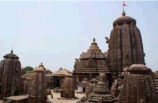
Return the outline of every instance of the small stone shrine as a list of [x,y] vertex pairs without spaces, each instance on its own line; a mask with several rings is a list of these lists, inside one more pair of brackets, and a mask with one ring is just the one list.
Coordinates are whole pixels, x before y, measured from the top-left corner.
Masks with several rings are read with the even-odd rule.
[[[124,77],[120,78],[123,80],[115,80],[118,82],[113,84],[112,94],[116,94],[116,98],[114,99],[118,100],[118,103],[157,103],[157,85],[155,85],[158,81],[155,81],[155,80],[151,74],[152,73],[150,69],[144,65],[142,64],[135,64],[127,68],[127,69],[123,75],[122,76]],[[116,85],[119,84],[119,86]],[[113,88],[116,87],[115,89]]]
[[61,97],[66,98],[75,98],[75,85],[74,76],[68,76],[70,77],[66,77],[62,80],[61,91]]
[[114,101],[109,88],[108,89],[108,85],[106,81],[105,83],[103,79],[104,79],[106,78],[102,76],[104,75],[100,75],[100,79],[96,85],[93,90],[93,93],[89,94],[88,99],[88,103],[114,103]]
[[86,94],[87,98],[89,94],[93,93],[93,91],[97,83],[97,79],[96,78],[92,78],[94,79],[91,79],[89,83],[87,89]]
[[39,68],[36,68],[32,71],[28,73],[26,74],[28,75],[24,74],[26,75],[21,77],[25,78],[24,87],[25,93],[28,94],[29,94],[28,103],[46,103],[47,97],[47,79],[45,70],[41,67],[37,67]]

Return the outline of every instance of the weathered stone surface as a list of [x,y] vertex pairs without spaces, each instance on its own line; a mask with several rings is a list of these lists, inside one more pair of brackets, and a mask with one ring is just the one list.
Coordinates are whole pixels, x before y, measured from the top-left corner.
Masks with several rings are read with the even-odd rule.
[[158,77],[158,71],[156,71],[155,74],[156,77]]
[[19,60],[19,57],[12,53],[14,52],[12,50],[11,53],[4,56],[4,60],[1,61],[0,66],[0,99],[13,95],[18,95],[20,93],[21,89],[20,84],[19,86],[20,82],[21,68],[21,64]]
[[92,93],[89,94],[88,99],[88,103],[114,103],[114,101],[109,88],[107,82],[104,82],[105,77],[106,78],[104,74],[103,76],[103,72],[100,76],[99,74],[100,78],[100,79],[94,88]]
[[45,69],[38,67],[40,68],[37,68],[34,70],[26,74],[24,75],[26,76],[22,76],[24,79],[24,92],[25,94],[29,94],[28,103],[46,103],[47,97],[47,78]]
[[110,68],[111,74],[112,72],[113,79],[116,79],[119,74],[120,73],[124,70],[122,69],[133,64],[145,64],[144,57],[144,53],[143,48],[141,35],[139,30],[136,25],[136,20],[132,18],[125,15],[125,13],[122,14],[124,14],[123,16],[119,18],[115,21],[114,22],[113,30],[112,30],[110,35],[110,39],[106,39],[108,40],[107,42],[109,46],[108,55],[108,64]]
[[[124,78],[122,78],[120,83],[119,84],[121,86],[117,86],[118,84],[114,84],[112,87],[116,85],[116,90],[112,92],[114,93],[112,94],[117,94],[117,96],[115,95],[114,96],[118,101],[118,103],[156,103],[157,97],[156,90],[155,92],[154,80],[152,76],[149,72],[145,72],[150,70],[150,69],[142,64],[135,64],[128,68],[126,73],[124,73]],[[117,81],[119,81],[118,79]]]
[[[57,92],[59,90],[60,92],[62,81],[62,79],[63,81],[65,77],[69,77],[73,76],[71,71],[68,70],[63,68],[60,68],[59,70],[54,73],[53,73],[52,77],[53,83],[53,88],[57,89]],[[56,90],[55,89],[55,91],[56,91]]]
[[[136,25],[136,21],[133,17],[126,16],[125,12],[124,11],[122,17],[119,18],[114,21],[113,26],[113,31],[112,29],[109,40],[106,36],[106,39],[109,47],[107,55],[104,60],[110,70],[110,74],[108,74],[111,78],[107,80],[99,79],[99,80],[96,85],[90,83],[89,85],[89,89],[88,91],[86,100],[81,100],[78,102],[85,103],[87,102],[92,103],[114,103],[112,102],[119,103],[157,103],[158,99],[158,72],[153,73],[150,68],[146,67],[145,64],[145,59],[144,61],[145,54],[143,48],[142,40],[140,31],[139,30]],[[96,66],[96,62],[91,62],[93,57],[98,57],[88,50],[86,53],[82,53],[79,60],[77,59],[75,63],[75,68],[74,73],[76,76],[76,82],[78,82],[82,81],[85,77],[89,79],[90,80],[92,76],[92,70],[94,74],[95,73],[96,73],[94,68],[93,70],[93,66],[89,66],[89,64]],[[100,51],[94,42],[92,43],[94,51]],[[111,86],[111,91],[107,88]],[[104,81],[108,81],[109,80],[110,84]],[[108,73],[105,70],[104,73]],[[111,83],[113,83],[112,87]],[[86,68],[89,67],[89,69]],[[102,55],[101,58],[102,60]]]
[[99,74],[100,73],[102,72],[107,73],[109,72],[109,70],[107,66],[106,59],[106,54],[102,53],[97,44],[95,40],[95,38],[94,38],[92,43],[91,44],[91,45],[87,51],[88,52],[84,52],[81,54],[79,59],[76,59],[75,65],[74,66],[74,70],[73,74],[75,75],[76,83],[78,84],[82,81],[83,81],[84,78],[88,78],[86,79],[91,80],[92,78],[96,78]]
[[88,98],[89,94],[93,93],[93,91],[97,83],[97,79],[96,78],[92,78],[94,79],[91,79],[87,88],[86,95]]
[[73,76],[69,77],[71,76],[67,77],[66,77],[62,80],[61,91],[61,97],[66,98],[75,98],[75,84],[74,77]]

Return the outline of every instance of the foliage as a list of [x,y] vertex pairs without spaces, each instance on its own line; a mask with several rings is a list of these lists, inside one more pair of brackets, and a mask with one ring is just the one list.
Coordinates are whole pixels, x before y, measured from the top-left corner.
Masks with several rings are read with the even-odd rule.
[[23,69],[27,72],[29,72],[33,70],[33,67],[31,66],[27,66]]

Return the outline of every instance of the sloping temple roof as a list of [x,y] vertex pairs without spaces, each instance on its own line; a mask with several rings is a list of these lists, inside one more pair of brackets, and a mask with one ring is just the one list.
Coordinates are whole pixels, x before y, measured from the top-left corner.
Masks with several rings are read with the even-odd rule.
[[97,73],[104,72],[108,73],[109,71],[106,61],[106,54],[101,51],[98,46],[96,42],[95,38],[94,38],[89,48],[86,52],[84,52],[81,54],[79,59],[76,59],[76,61],[74,66],[75,70],[74,68],[74,73]]
[[72,72],[66,69],[62,68],[61,68],[52,75],[54,76],[72,76]]

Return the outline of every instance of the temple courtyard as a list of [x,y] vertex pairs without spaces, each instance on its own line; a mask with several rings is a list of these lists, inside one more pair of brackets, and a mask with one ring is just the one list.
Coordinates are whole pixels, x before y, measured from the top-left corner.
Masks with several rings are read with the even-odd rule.
[[[158,103],[158,59],[156,44],[158,40],[155,35],[158,31],[153,27],[158,27],[158,19],[156,4],[152,3],[147,9],[149,2],[141,4],[134,2],[133,4],[129,3],[129,8],[126,13],[126,2],[108,3],[109,2],[92,4],[87,2],[85,3],[66,3],[66,7],[63,3],[44,4],[40,3],[33,3],[27,6],[24,4],[17,3],[10,4],[4,8],[3,7],[0,2],[1,12],[0,20],[3,20],[0,24],[2,37],[0,37],[0,59],[0,103]],[[9,53],[7,51],[11,46],[15,46]],[[155,7],[150,10],[151,6]],[[139,9],[140,4],[142,7]],[[3,36],[7,34],[9,36]],[[40,61],[41,63],[37,65]]]
[[[52,99],[50,94],[48,97],[48,99],[49,103],[77,103],[75,102],[79,101],[79,99],[83,97],[84,95],[85,97],[85,93],[78,93],[76,90],[75,93],[76,98],[72,99],[65,99],[60,97],[61,93],[60,95],[60,91],[59,93],[53,92],[53,89],[52,91],[53,97]],[[0,99],[0,103],[3,103],[2,99],[1,101]]]
[[78,93],[76,90],[75,93],[76,98],[72,99],[65,99],[60,97],[60,93],[56,93],[52,91],[53,96],[53,100],[49,94],[48,99],[50,100],[47,100],[51,103],[77,103],[75,102],[79,101],[79,99],[83,97],[84,95],[85,97],[85,93]]

